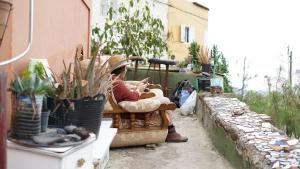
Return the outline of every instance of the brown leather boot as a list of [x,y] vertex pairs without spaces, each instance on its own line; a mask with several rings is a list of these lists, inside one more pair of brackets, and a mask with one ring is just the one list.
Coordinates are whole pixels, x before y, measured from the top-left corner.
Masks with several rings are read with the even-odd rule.
[[188,140],[188,138],[186,137],[181,136],[180,134],[176,132],[175,127],[176,126],[172,125],[168,127],[168,134],[166,140],[166,142],[171,142],[175,143],[182,142],[187,142]]

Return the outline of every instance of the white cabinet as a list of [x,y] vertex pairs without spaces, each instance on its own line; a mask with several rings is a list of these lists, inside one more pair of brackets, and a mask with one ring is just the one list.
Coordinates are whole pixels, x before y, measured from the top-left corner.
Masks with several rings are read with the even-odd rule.
[[[36,169],[40,168],[47,169],[89,169],[93,168],[93,143],[95,140],[95,138],[91,138],[82,144],[73,148],[65,149],[67,151],[60,153],[56,153],[54,149],[34,148],[30,148],[18,145],[12,142],[8,141],[8,149],[7,154],[8,164],[8,169]],[[58,149],[58,151],[64,151],[63,148]]]
[[7,140],[7,165],[8,169],[104,169],[109,159],[109,148],[112,141],[118,129],[109,128],[111,122],[103,122],[103,126],[102,124],[101,127],[98,139],[92,137],[82,144],[75,147],[61,148],[52,149],[48,148],[32,148],[21,146]]

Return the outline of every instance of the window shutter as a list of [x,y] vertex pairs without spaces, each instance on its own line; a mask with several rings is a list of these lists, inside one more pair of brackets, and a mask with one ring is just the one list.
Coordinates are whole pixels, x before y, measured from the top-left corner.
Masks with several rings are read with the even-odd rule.
[[189,42],[191,42],[196,41],[196,37],[194,36],[196,36],[195,27],[189,27]]
[[180,34],[181,35],[180,38],[181,38],[180,41],[184,43],[185,41],[185,28],[186,26],[185,25],[181,25],[180,28],[181,29]]

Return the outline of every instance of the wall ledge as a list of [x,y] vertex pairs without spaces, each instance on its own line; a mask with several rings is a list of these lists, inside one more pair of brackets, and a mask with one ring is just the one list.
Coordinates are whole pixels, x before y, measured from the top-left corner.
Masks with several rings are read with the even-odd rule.
[[255,168],[259,169],[278,168],[295,168],[300,167],[300,144],[298,140],[289,138],[286,134],[272,125],[270,117],[264,114],[259,114],[249,110],[248,106],[244,103],[235,98],[230,98],[222,96],[212,96],[209,94],[200,95],[197,101],[197,113],[200,120],[209,134],[216,148],[238,169],[245,168]]

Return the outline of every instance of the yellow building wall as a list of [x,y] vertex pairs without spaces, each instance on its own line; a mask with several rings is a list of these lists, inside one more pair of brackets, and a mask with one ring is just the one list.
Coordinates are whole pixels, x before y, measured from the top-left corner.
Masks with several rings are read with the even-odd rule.
[[168,19],[168,41],[167,41],[170,52],[176,56],[175,60],[181,61],[188,56],[188,48],[190,44],[181,42],[181,25],[191,26],[195,28],[195,41],[202,46],[204,44],[204,40],[207,32],[208,26],[208,8],[198,6],[189,1],[185,0],[169,0]]

